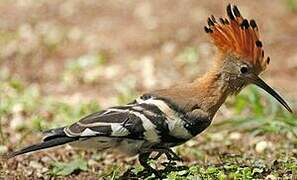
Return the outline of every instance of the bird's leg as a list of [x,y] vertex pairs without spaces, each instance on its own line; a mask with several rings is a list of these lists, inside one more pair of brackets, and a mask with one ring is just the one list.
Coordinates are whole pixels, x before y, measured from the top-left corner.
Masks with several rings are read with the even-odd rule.
[[154,157],[151,159],[155,160],[159,159],[159,157],[163,154],[165,153],[163,152],[158,152],[158,154]]
[[138,158],[140,163],[144,168],[147,171],[151,173],[154,173],[156,177],[161,178],[161,174],[155,169],[151,167],[148,163],[149,157],[151,153],[152,152],[146,152],[139,154],[139,157]]
[[172,149],[168,148],[166,148],[167,152],[165,153],[168,159],[168,160],[179,161],[183,161],[182,158],[177,155]]
[[171,161],[182,161],[182,160],[174,151],[169,148],[163,148],[161,149],[155,149],[153,150],[158,152],[158,154],[152,159],[156,160],[163,154],[165,154],[168,160]]

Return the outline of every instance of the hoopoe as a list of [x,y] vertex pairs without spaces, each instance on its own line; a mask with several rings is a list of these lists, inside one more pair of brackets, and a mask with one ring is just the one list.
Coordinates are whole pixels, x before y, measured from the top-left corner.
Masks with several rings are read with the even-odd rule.
[[211,68],[206,74],[190,83],[174,86],[170,88],[150,92],[143,95],[127,105],[111,107],[105,110],[88,115],[77,122],[69,126],[53,129],[46,131],[42,142],[29,146],[17,151],[7,154],[7,158],[11,158],[26,153],[65,144],[70,144],[71,146],[85,148],[94,148],[98,150],[117,149],[130,155],[139,155],[139,162],[145,169],[158,175],[158,171],[152,168],[148,163],[152,152],[157,152],[156,160],[160,155],[165,154],[169,160],[181,160],[170,148],[184,143],[197,135],[203,131],[210,125],[215,114],[228,96],[239,93],[241,89],[250,84],[254,84],[265,90],[275,98],[290,112],[293,112],[286,102],[281,98],[279,94],[266,84],[258,75],[265,70],[270,61],[269,57],[265,58],[262,43],[259,39],[259,31],[255,20],[248,20],[242,17],[240,12],[237,7],[229,4],[227,7],[227,18],[219,18],[218,20],[213,16],[208,17],[208,25],[205,30],[212,40],[214,44],[218,49],[217,55]]

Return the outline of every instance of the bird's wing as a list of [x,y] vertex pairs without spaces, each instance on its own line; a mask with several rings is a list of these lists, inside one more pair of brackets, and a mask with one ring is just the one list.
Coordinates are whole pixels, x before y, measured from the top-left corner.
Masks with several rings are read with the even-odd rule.
[[[157,144],[158,143],[178,143],[186,141],[197,134],[191,130],[191,126],[192,122],[188,122],[188,115],[174,103],[167,99],[149,95],[143,95],[131,103],[123,106],[112,107],[100,112],[94,113],[69,126],[64,128],[65,134],[69,137],[74,137],[83,138],[100,136],[111,137],[136,139],[141,140],[145,140],[151,143]],[[199,121],[196,126],[199,126]]]
[[87,137],[101,136],[114,137],[120,137],[136,139],[142,139],[147,140],[151,142],[160,142],[161,135],[169,131],[169,129],[167,121],[168,117],[165,111],[159,107],[166,106],[166,103],[160,101],[158,106],[150,101],[148,96],[141,96],[141,97],[129,104],[122,106],[112,107],[100,112],[94,113],[81,119],[81,120],[75,123],[68,127],[64,127],[64,131],[68,137],[81,137],[79,138]]

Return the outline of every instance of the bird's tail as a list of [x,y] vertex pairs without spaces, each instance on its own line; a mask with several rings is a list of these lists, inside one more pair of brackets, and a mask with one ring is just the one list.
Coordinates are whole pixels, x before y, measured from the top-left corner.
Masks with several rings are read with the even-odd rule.
[[55,129],[49,130],[45,132],[44,131],[45,135],[42,142],[28,146],[19,150],[3,155],[2,159],[7,159],[12,158],[19,155],[40,150],[57,146],[61,145],[78,140],[78,137],[70,137],[66,135],[63,129],[65,128],[59,128]]

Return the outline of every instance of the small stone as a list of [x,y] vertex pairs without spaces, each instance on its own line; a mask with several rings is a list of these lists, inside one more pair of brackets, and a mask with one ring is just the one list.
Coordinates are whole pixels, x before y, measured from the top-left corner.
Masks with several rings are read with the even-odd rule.
[[189,142],[188,140],[186,144],[188,147],[192,147],[196,145],[197,143],[197,141],[193,140],[189,140]]
[[98,164],[98,162],[92,159],[90,159],[89,161],[88,159],[88,164],[89,166],[93,166]]
[[15,113],[21,113],[23,110],[24,109],[23,104],[17,103],[19,104],[15,104],[12,109],[12,112]]
[[45,156],[41,158],[41,160],[43,163],[47,163],[51,161],[51,159],[47,156]]
[[266,176],[265,180],[277,180],[277,176],[276,178],[275,176],[271,174],[267,176]]
[[237,132],[232,132],[231,134],[230,132],[229,138],[232,140],[237,140],[241,139],[241,133]]
[[36,172],[36,176],[41,179],[46,179],[48,178],[44,178],[45,172],[46,174],[49,170],[50,169],[44,167],[42,168],[37,170]]
[[173,42],[168,42],[164,44],[161,49],[164,54],[173,54],[175,52],[176,48],[176,44]]
[[267,149],[269,144],[267,144],[269,143],[265,141],[261,141],[257,143],[255,149],[257,153],[262,153]]
[[120,71],[121,71],[121,67],[118,65],[110,65],[104,68],[104,73],[102,73],[104,77],[108,79],[112,79],[118,76]]
[[16,114],[15,113],[11,121],[10,122],[10,128],[14,130],[17,130],[21,128],[25,125],[23,116],[19,113]]
[[23,173],[24,173],[25,176],[31,176],[33,174],[33,170],[31,169],[24,169]]
[[49,169],[45,167],[43,167],[40,172],[43,174],[49,171]]
[[97,68],[94,68],[84,73],[84,74],[83,78],[84,82],[88,83],[92,83],[96,81],[98,79],[99,79],[100,74],[101,76],[101,72],[102,72],[100,67],[95,67]]
[[42,164],[41,164],[36,161],[30,161],[29,166],[37,170],[41,170],[43,168]]
[[211,139],[214,141],[223,141],[224,139],[224,137],[222,133],[215,133],[211,135]]
[[8,148],[6,146],[2,145],[0,145],[0,154],[3,154],[7,152],[8,150]]
[[42,178],[43,177],[42,173],[38,172],[36,172],[36,175],[38,178]]

